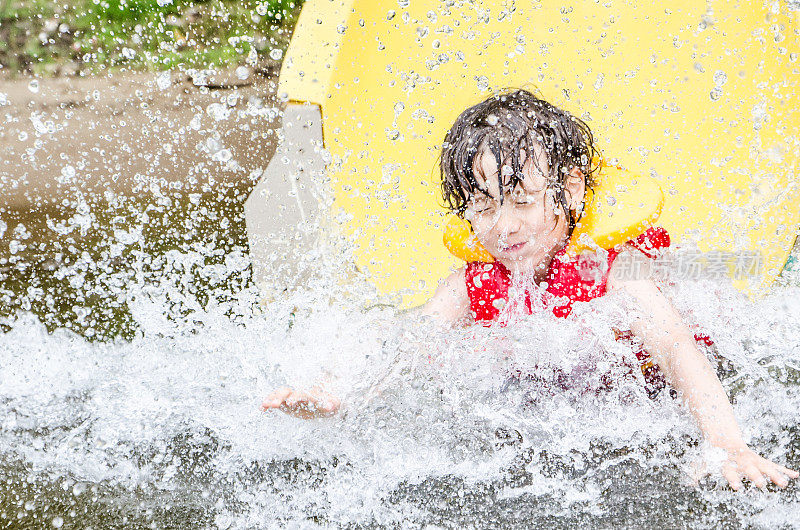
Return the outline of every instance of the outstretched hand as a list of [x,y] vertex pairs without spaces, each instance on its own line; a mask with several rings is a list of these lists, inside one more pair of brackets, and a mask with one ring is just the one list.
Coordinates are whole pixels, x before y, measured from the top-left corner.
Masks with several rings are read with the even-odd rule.
[[287,385],[271,393],[264,401],[261,408],[265,411],[272,409],[277,409],[299,418],[308,419],[330,416],[336,413],[340,407],[341,403],[339,399],[316,386],[307,391],[295,390]]
[[722,466],[722,474],[733,489],[737,491],[743,487],[742,479],[745,478],[760,489],[765,489],[769,480],[782,489],[788,485],[788,478],[797,479],[799,475],[797,471],[782,466],[762,457],[745,446],[737,449],[727,451],[728,457]]

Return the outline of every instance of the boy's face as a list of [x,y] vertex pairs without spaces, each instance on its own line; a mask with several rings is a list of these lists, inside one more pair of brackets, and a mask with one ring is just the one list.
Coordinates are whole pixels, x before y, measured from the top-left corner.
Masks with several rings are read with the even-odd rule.
[[[476,237],[495,258],[512,271],[525,272],[544,272],[553,256],[565,241],[568,233],[568,220],[557,200],[554,190],[548,188],[548,163],[544,153],[537,145],[534,151],[535,157],[528,158],[523,150],[520,158],[524,178],[514,190],[504,190],[503,205],[500,204],[498,180],[498,171],[511,171],[510,164],[499,167],[491,151],[485,149],[476,157],[473,169],[478,183],[487,190],[488,194],[478,192],[470,199],[465,216],[470,220]],[[572,198],[571,209],[581,203],[584,192],[584,178],[576,168],[567,179],[567,196]]]

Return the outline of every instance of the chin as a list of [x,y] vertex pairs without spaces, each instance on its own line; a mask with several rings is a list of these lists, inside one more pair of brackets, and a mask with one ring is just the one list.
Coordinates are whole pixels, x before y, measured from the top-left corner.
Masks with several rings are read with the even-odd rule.
[[512,256],[502,259],[506,262],[506,266],[510,269],[517,269],[520,271],[532,271],[543,261],[544,257],[542,256]]

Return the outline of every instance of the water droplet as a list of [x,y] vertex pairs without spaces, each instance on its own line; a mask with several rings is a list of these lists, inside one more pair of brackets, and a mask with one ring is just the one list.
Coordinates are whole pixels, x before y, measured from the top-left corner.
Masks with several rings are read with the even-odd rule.
[[393,129],[387,131],[387,138],[392,141],[397,140],[399,137],[399,131],[395,129]]
[[216,121],[221,121],[226,119],[230,116],[231,112],[230,108],[226,105],[218,103],[211,103],[206,109],[206,113],[210,116]]
[[269,55],[271,59],[276,60],[280,60],[283,56],[283,52],[280,48],[275,48],[270,51]]
[[389,10],[387,13],[386,20],[392,20],[396,15],[396,14],[395,10]]
[[18,135],[18,139],[21,141],[23,141],[27,140],[28,136],[28,133],[24,131],[20,131]]
[[404,9],[408,8],[410,4],[410,0],[398,0],[398,6],[403,9]]
[[609,206],[615,206],[617,203],[616,199],[614,196],[610,196],[607,198],[607,202]]
[[38,93],[40,88],[38,80],[35,79],[30,81],[28,85],[28,89],[33,93]]
[[337,26],[337,32],[340,34],[344,34],[346,31],[346,26],[342,24],[341,24]]
[[486,119],[487,123],[491,126],[496,126],[499,121],[498,117],[494,114],[490,114]]
[[477,84],[477,88],[482,91],[487,90],[488,90],[489,86],[489,80],[487,76],[483,75],[479,76],[475,76],[474,79],[476,80]]
[[713,74],[713,79],[715,86],[720,87],[726,84],[727,80],[727,75],[724,71],[718,70]]
[[504,298],[498,298],[492,301],[492,306],[496,309],[501,310],[506,306],[507,302]]
[[710,91],[710,98],[715,101],[720,99],[722,95],[723,92],[721,88],[717,87]]
[[207,152],[215,154],[224,148],[224,146],[218,138],[210,137],[205,141]]
[[228,149],[220,149],[212,158],[213,160],[224,163],[229,161],[232,157],[232,152]]
[[160,90],[165,90],[171,86],[171,73],[168,71],[160,73],[156,80],[157,85]]
[[[52,519],[52,526],[55,528],[60,528],[63,526],[64,522],[63,518],[59,516],[57,516]],[[160,3],[161,0],[159,0]]]
[[244,66],[239,66],[235,71],[237,78],[241,80],[245,80],[249,78],[250,74],[250,72],[248,68]]
[[400,102],[396,102],[394,106],[394,112],[397,114],[401,113],[404,109],[405,107],[404,103]]

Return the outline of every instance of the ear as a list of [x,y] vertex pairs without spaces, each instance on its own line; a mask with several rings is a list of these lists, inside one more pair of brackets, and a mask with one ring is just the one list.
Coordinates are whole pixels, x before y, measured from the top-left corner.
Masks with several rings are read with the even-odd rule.
[[585,190],[585,176],[581,170],[577,167],[574,167],[567,176],[565,184],[565,189],[569,196],[569,209],[574,210],[580,208],[584,200]]

